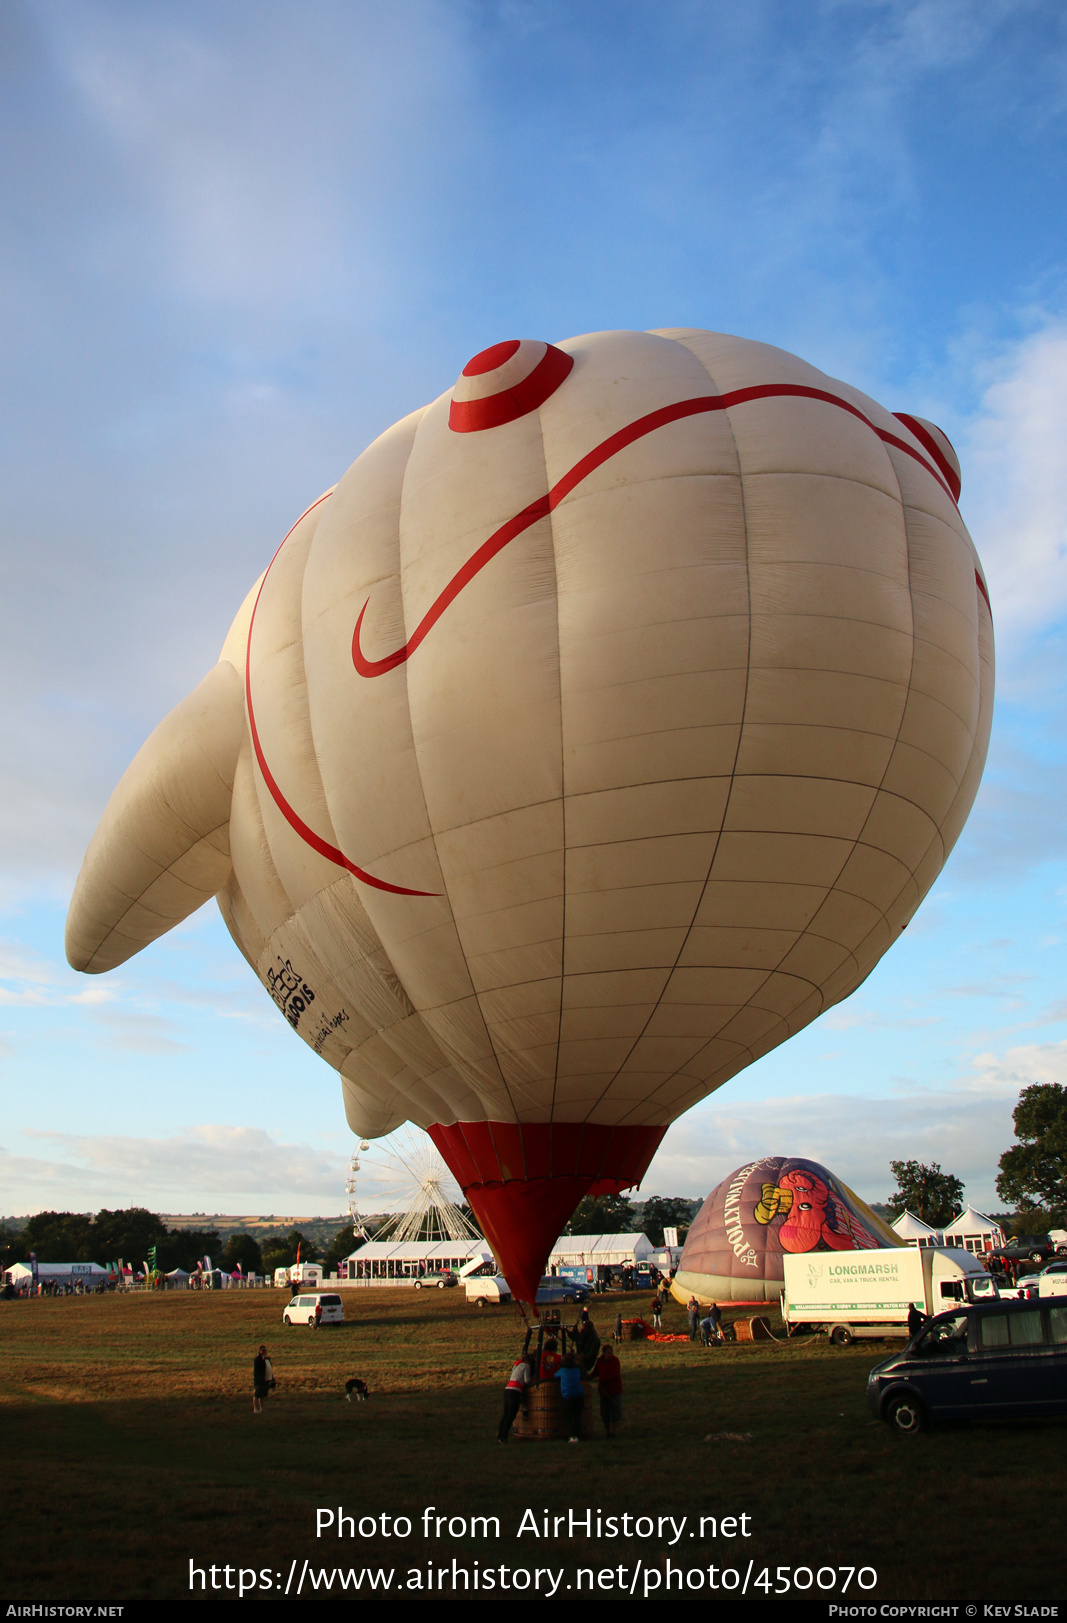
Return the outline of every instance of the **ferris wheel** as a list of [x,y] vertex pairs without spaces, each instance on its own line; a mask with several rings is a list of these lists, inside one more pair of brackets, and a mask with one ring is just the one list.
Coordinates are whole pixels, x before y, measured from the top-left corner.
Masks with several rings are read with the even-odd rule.
[[386,1223],[378,1222],[373,1238],[412,1241],[468,1240],[482,1237],[461,1209],[462,1193],[429,1136],[411,1124],[371,1143],[363,1138],[350,1159],[346,1193],[354,1233],[371,1239],[367,1218],[372,1214],[390,1213]]

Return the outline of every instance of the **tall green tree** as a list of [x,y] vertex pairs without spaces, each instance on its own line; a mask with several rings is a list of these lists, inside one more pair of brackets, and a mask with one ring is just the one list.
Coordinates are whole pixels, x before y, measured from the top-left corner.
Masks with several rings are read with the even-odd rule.
[[324,1274],[334,1274],[338,1272],[340,1262],[348,1257],[363,1242],[356,1235],[351,1222],[337,1231],[323,1258]]
[[595,1198],[589,1196],[583,1197],[563,1232],[568,1235],[631,1232],[634,1218],[634,1208],[624,1197],[616,1195],[606,1195]]
[[31,1251],[41,1263],[105,1261],[98,1254],[92,1219],[85,1214],[68,1212],[46,1211],[34,1215],[27,1222],[20,1237],[20,1257],[16,1260],[28,1261]]
[[898,1185],[886,1202],[895,1220],[906,1208],[934,1228],[942,1228],[952,1221],[963,1207],[964,1184],[957,1177],[943,1171],[939,1163],[924,1164],[914,1160],[904,1161],[892,1160],[889,1165]]
[[1019,1141],[1002,1155],[996,1185],[998,1194],[1023,1210],[1040,1207],[1060,1220],[1053,1226],[1061,1226],[1067,1209],[1067,1086],[1045,1082],[1023,1088],[1013,1115],[1016,1136]]
[[244,1274],[259,1274],[263,1272],[263,1261],[260,1247],[254,1237],[244,1232],[238,1232],[230,1236],[218,1262],[218,1266],[227,1273],[232,1273],[239,1264]]
[[319,1261],[320,1252],[314,1242],[306,1237],[294,1227],[286,1236],[274,1235],[264,1241],[262,1247],[262,1260],[263,1272],[272,1272],[278,1268],[293,1266],[297,1259],[297,1249],[299,1245],[301,1263]]
[[664,1228],[677,1227],[679,1234],[679,1239],[683,1244],[694,1215],[694,1209],[701,1203],[681,1197],[651,1197],[636,1210],[635,1220],[651,1242],[658,1247],[664,1245]]
[[94,1252],[93,1260],[103,1262],[121,1257],[138,1268],[146,1258],[150,1248],[161,1244],[167,1237],[167,1230],[160,1217],[144,1208],[134,1207],[120,1210],[103,1209],[96,1214],[92,1229]]
[[195,1272],[197,1264],[206,1256],[211,1258],[213,1264],[217,1264],[222,1249],[218,1230],[200,1231],[173,1228],[159,1245],[158,1255],[161,1268],[166,1272],[179,1268],[191,1273]]

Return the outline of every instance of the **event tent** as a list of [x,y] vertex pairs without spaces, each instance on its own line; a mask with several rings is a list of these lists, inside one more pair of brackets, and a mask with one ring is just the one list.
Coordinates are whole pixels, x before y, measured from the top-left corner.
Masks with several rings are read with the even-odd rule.
[[940,1233],[910,1211],[906,1210],[890,1225],[900,1239],[907,1243],[917,1246],[936,1246],[942,1243]]
[[[37,1277],[40,1282],[56,1282],[64,1284],[98,1285],[107,1281],[108,1275],[107,1270],[96,1263],[42,1263],[37,1263]],[[5,1270],[4,1278],[17,1288],[33,1281],[34,1274],[32,1264],[18,1263]]]
[[487,1251],[485,1239],[475,1238],[468,1240],[448,1240],[429,1242],[371,1241],[355,1250],[346,1260],[347,1277],[350,1281],[358,1279],[415,1279],[433,1271],[458,1270],[473,1259]]
[[558,1266],[621,1267],[636,1267],[642,1262],[650,1259],[655,1248],[644,1233],[622,1232],[611,1234],[591,1234],[559,1237],[548,1258],[548,1270]]
[[962,1247],[973,1253],[988,1252],[1004,1243],[1004,1232],[995,1220],[969,1206],[943,1230],[944,1245]]

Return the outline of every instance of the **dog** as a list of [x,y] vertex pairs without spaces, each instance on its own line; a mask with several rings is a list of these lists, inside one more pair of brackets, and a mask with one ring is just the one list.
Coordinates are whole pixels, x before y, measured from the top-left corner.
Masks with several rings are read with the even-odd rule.
[[345,1382],[345,1400],[351,1402],[354,1396],[357,1402],[365,1402],[370,1394],[367,1384],[359,1378],[353,1377]]

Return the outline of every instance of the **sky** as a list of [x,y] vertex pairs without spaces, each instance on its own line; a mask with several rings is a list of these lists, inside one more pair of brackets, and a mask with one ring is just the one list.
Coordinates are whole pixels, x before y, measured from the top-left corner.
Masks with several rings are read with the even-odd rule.
[[700,1195],[756,1154],[810,1155],[874,1201],[891,1190],[890,1158],[941,1162],[982,1210],[1002,1210],[993,1185],[1022,1086],[1067,1079],[1067,666],[1067,11],[1055,0],[657,0],[410,0],[289,3],[218,0],[6,0],[0,11],[0,340],[2,344],[0,713],[0,1212],[144,1205],[167,1212],[340,1213],[351,1145],[336,1076],[287,1028],[231,942],[213,903],[109,977],[78,977],[62,957],[63,916],[84,850],[115,783],[149,731],[213,664],[235,610],[295,518],[385,427],[450,387],[469,356],[505,337],[559,338],[609,328],[703,327],[768,341],[948,432],[963,466],[961,509],[987,570],[997,638],[997,701],[986,777],[958,847],[905,935],[857,992],[672,1126],[640,1193]]

